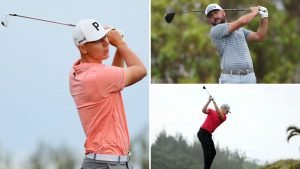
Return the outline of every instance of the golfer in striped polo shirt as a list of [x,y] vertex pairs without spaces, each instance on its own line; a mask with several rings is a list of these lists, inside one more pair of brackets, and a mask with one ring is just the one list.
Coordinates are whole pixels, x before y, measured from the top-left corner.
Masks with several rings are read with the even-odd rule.
[[[256,77],[253,68],[253,64],[248,47],[247,42],[256,42],[263,41],[266,36],[268,28],[268,10],[264,7],[251,7],[251,12],[247,14],[242,16],[233,22],[227,23],[225,17],[226,15],[223,9],[217,4],[211,4],[206,7],[205,13],[207,17],[209,22],[213,25],[210,32],[211,38],[214,44],[218,50],[220,57],[221,71],[221,75],[219,79],[219,83],[256,83]],[[259,13],[261,18],[259,27],[256,32],[251,31],[244,28],[243,27],[251,22]]]

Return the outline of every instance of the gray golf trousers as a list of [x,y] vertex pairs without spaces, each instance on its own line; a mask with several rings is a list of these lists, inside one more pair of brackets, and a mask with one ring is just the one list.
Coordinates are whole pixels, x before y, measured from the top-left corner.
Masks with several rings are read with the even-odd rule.
[[97,160],[92,159],[85,157],[84,161],[83,161],[81,169],[132,169],[131,165],[130,167],[130,162],[112,162]]
[[246,75],[238,75],[224,74],[222,73],[219,79],[219,84],[231,84],[238,83],[242,84],[240,83],[255,84],[256,82],[256,78],[255,73],[250,73]]

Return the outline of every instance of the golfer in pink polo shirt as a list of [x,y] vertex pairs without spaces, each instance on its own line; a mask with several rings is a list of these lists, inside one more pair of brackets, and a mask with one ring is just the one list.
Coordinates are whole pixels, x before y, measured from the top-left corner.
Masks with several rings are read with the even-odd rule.
[[[125,169],[129,168],[129,149],[130,143],[126,117],[121,92],[123,88],[131,85],[141,80],[147,73],[145,67],[136,54],[131,50],[123,39],[122,35],[119,31],[109,28],[104,28],[97,20],[91,19],[86,19],[80,21],[76,26],[73,33],[74,42],[80,53],[80,59],[74,63],[69,79],[70,85],[70,91],[78,110],[80,120],[86,136],[85,147],[85,158],[82,165],[82,169],[90,169],[94,168],[109,169]],[[109,45],[116,47],[116,51],[112,65],[105,65],[101,62],[109,57]],[[124,68],[124,61],[126,65]]]
[[[216,103],[212,96],[210,96],[208,101],[203,108],[202,111],[204,114],[208,114],[198,133],[197,134],[198,138],[201,143],[203,149],[204,161],[204,169],[210,169],[211,165],[216,154],[214,143],[212,139],[212,134],[218,126],[219,126],[225,121],[227,117],[226,115],[230,112],[230,108],[228,104],[223,104],[219,110],[219,108]],[[210,109],[208,109],[208,106],[211,101],[213,102],[215,109],[216,110]]]

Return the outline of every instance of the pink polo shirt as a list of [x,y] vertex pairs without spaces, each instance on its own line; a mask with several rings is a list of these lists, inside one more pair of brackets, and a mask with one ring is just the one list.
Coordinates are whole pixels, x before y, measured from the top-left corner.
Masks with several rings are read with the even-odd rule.
[[221,125],[226,119],[227,118],[225,114],[225,117],[223,121],[219,118],[217,113],[216,111],[212,109],[208,109],[208,113],[206,118],[204,122],[201,127],[202,128],[206,130],[210,133],[213,133],[217,127]]
[[108,154],[115,155],[127,155],[129,150],[129,145],[130,143],[127,122],[121,92],[125,85],[125,76],[123,68],[94,63],[81,63],[78,60],[73,66],[73,68],[70,73],[69,79],[70,85],[70,91],[78,110],[80,120],[86,136],[86,140],[84,145],[86,154],[89,153]]

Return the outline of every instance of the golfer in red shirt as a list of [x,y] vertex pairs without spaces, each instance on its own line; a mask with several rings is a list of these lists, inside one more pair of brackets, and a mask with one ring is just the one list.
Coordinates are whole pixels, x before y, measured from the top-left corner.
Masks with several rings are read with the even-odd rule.
[[[201,143],[203,149],[204,161],[204,169],[210,169],[211,165],[216,154],[214,143],[212,139],[212,134],[218,126],[219,126],[225,121],[227,117],[226,116],[230,111],[230,109],[229,105],[225,104],[222,105],[220,109],[219,108],[214,100],[212,96],[210,96],[208,101],[205,105],[202,110],[203,113],[207,114],[207,116],[198,133],[197,134],[198,138]],[[208,109],[208,104],[212,101],[215,107],[215,110],[211,109]]]

